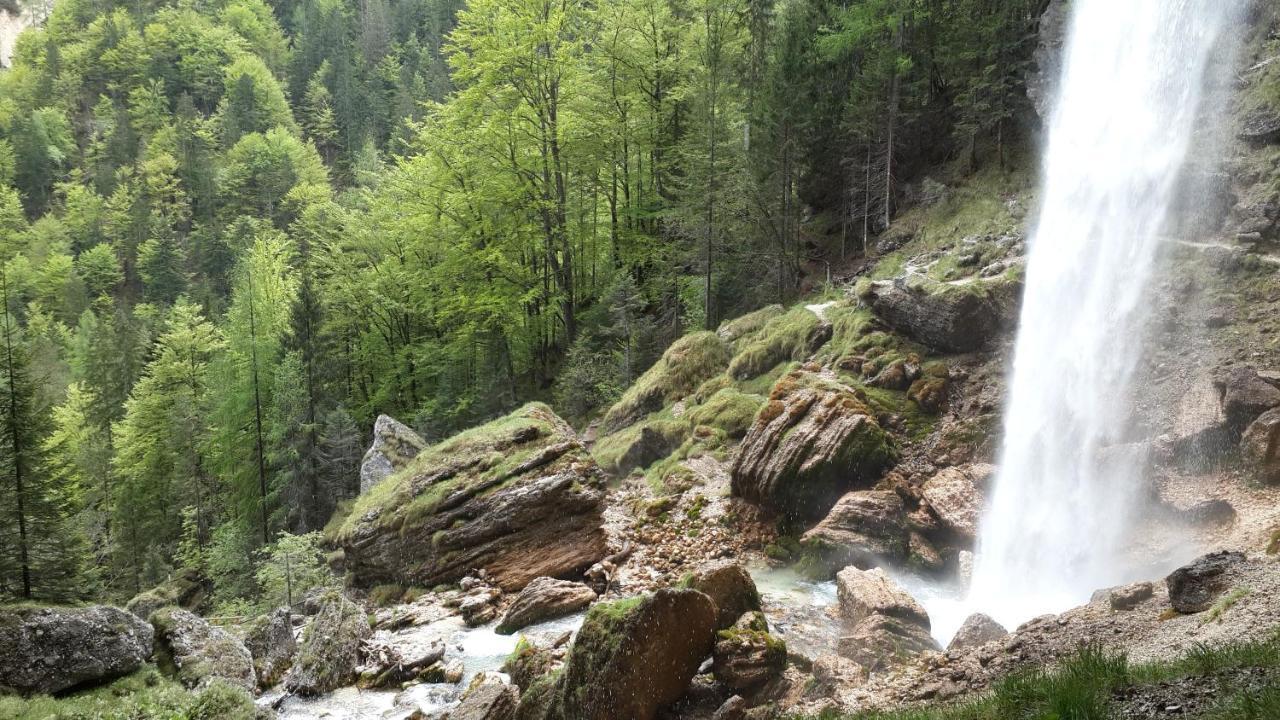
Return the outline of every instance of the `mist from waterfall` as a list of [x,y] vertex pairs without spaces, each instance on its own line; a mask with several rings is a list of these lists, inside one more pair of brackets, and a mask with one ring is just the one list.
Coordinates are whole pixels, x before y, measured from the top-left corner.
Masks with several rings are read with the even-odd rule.
[[998,475],[981,524],[974,575],[966,605],[1012,627],[1039,614],[1058,612],[1087,601],[1092,590],[1132,580],[1123,561],[1126,533],[1140,508],[1145,458],[1136,446],[1126,446],[1135,372],[1143,353],[1143,334],[1162,231],[1166,226],[1179,177],[1195,135],[1199,105],[1220,64],[1211,61],[1240,0],[1074,0],[1063,68],[1048,133],[1038,220],[1030,241],[1025,291],[1004,420]]

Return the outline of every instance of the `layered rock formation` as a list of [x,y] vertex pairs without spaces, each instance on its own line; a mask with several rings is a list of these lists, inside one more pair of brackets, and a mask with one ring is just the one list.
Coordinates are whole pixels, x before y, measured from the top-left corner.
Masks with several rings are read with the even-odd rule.
[[899,560],[906,557],[908,546],[905,506],[901,498],[893,491],[868,490],[851,492],[842,497],[822,521],[803,535],[801,541],[827,565],[834,569],[848,565],[871,567],[883,560]]
[[606,554],[605,538],[601,527],[602,475],[572,429],[546,406],[534,402],[499,420],[473,429],[423,451],[405,469],[360,498],[338,535],[351,581],[363,585],[389,583],[431,586],[456,580],[474,570],[483,568],[494,582],[508,592],[518,590],[539,576],[567,576],[583,571]]
[[585,584],[546,577],[540,577],[527,584],[508,608],[495,631],[501,634],[510,634],[532,624],[574,613],[591,604],[597,597],[595,592]]
[[768,400],[744,440],[731,472],[733,494],[785,516],[806,518],[821,517],[843,493],[859,485],[871,485],[896,458],[896,446],[852,387],[803,370],[784,375],[775,385]]
[[892,328],[934,349],[949,352],[969,352],[982,348],[999,333],[1010,328],[1015,321],[1022,283],[1012,272],[993,278],[978,278],[952,283],[942,282],[920,273],[910,273],[903,277],[872,283],[863,291],[863,298],[877,316]]

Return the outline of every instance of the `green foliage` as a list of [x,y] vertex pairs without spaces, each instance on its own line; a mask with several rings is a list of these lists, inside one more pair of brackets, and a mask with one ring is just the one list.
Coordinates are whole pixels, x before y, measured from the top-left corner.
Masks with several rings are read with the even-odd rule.
[[282,605],[291,606],[314,588],[332,584],[334,579],[328,568],[320,547],[321,534],[317,531],[301,535],[294,535],[281,531],[273,543],[259,550],[260,560],[255,574],[260,588],[264,607],[270,608]]
[[174,680],[166,677],[154,667],[148,666],[130,675],[93,689],[56,698],[45,696],[28,698],[12,695],[0,696],[0,720],[61,720],[65,718],[92,718],[99,720],[250,720],[254,717],[252,701],[247,694],[222,682],[216,681],[198,694],[189,692]]
[[765,398],[759,395],[744,393],[735,388],[730,387],[719,390],[704,403],[690,410],[689,420],[696,425],[706,425],[723,430],[730,438],[742,438],[753,423],[756,414],[765,402]]
[[721,373],[729,361],[728,348],[715,333],[703,331],[686,335],[671,346],[657,363],[639,378],[606,413],[603,423],[607,431],[624,427],[649,413],[659,410],[665,405],[693,392],[706,380]]

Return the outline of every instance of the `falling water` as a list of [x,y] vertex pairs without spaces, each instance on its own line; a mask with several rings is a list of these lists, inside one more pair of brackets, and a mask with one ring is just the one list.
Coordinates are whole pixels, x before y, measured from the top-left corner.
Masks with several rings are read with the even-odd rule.
[[1144,458],[1124,446],[1136,367],[1143,352],[1142,335],[1161,236],[1197,124],[1197,111],[1217,63],[1211,61],[1238,0],[1076,0],[1048,141],[1040,215],[1031,242],[997,481],[982,524],[969,605],[1011,626],[1045,612],[1057,612],[1087,600],[1092,590],[1126,581],[1125,534],[1137,509]]

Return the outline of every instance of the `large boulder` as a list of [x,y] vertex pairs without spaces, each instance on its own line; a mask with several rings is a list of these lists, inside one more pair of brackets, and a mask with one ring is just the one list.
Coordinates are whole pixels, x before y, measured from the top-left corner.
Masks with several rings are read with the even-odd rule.
[[925,483],[921,489],[922,497],[946,529],[965,542],[972,543],[976,537],[978,523],[982,508],[985,488],[995,469],[991,464],[973,463],[966,465],[946,468],[938,472]]
[[427,447],[426,441],[410,428],[387,415],[380,415],[375,422],[372,443],[363,458],[360,470],[360,493],[364,494],[381,481],[408,466],[411,461]]
[[365,612],[337,591],[329,591],[322,600],[320,610],[305,631],[297,659],[285,680],[286,689],[301,696],[319,695],[355,682],[364,641],[372,634]]
[[927,627],[901,618],[875,614],[862,619],[841,637],[838,644],[838,650],[841,655],[857,663],[871,673],[906,663],[922,652],[940,650],[939,644],[932,638]]
[[749,692],[762,686],[783,673],[787,662],[787,651],[785,642],[770,634],[765,616],[759,611],[744,613],[730,628],[718,631],[713,651],[713,672],[716,679],[735,692]]
[[563,671],[531,686],[522,697],[517,717],[523,720],[653,720],[661,709],[683,696],[698,667],[712,651],[716,613],[714,603],[705,595],[692,589],[661,589],[650,595],[593,606],[576,637]]
[[1265,412],[1280,405],[1280,390],[1260,377],[1254,368],[1242,367],[1233,369],[1220,382],[1222,397],[1223,413],[1229,425],[1237,432],[1243,431],[1248,425]]
[[212,625],[199,616],[177,607],[167,607],[153,613],[150,620],[155,630],[157,652],[163,665],[172,665],[178,680],[188,688],[206,687],[212,682],[219,679],[252,693],[257,687],[253,658],[243,642],[227,631]]
[[350,581],[363,586],[389,583],[429,587],[458,580],[472,571],[484,569],[490,579],[505,591],[517,591],[539,576],[568,576],[584,571],[606,554],[606,539],[602,527],[603,475],[570,426],[542,403],[531,403],[507,416],[465,432],[423,451],[410,465],[360,498],[337,535]]
[[1250,462],[1264,482],[1272,484],[1280,483],[1280,407],[1264,413],[1249,425],[1241,441],[1241,452],[1245,459]]
[[871,568],[883,560],[900,560],[906,558],[909,542],[906,511],[902,499],[893,491],[866,490],[851,492],[842,497],[819,524],[802,535],[800,543],[832,570],[849,565]]
[[743,441],[731,471],[733,494],[791,518],[816,518],[826,514],[841,495],[854,487],[873,483],[897,457],[893,438],[880,427],[873,413],[850,386],[807,371],[796,371],[783,376],[776,384],[765,407],[761,409]]
[[837,595],[842,617],[847,624],[854,625],[873,615],[881,615],[896,618],[922,626],[927,630],[930,626],[930,620],[926,610],[906,591],[879,568],[863,570],[850,566],[837,573]]
[[982,613],[976,613],[969,616],[963,623],[950,642],[947,649],[951,651],[979,647],[988,643],[1004,639],[1009,633],[1005,628],[992,618]]
[[1197,613],[1209,609],[1221,594],[1230,587],[1235,569],[1246,560],[1241,552],[1221,551],[1205,555],[1175,570],[1166,577],[1169,599],[1173,609],[1181,613]]
[[88,683],[96,683],[130,673],[138,669],[151,656],[153,647],[153,629],[150,625],[129,612],[111,606],[94,606],[79,608],[60,608],[19,605],[0,609],[0,692],[37,693],[57,693]]
[[602,421],[601,431],[608,435],[631,425],[667,404],[693,393],[702,383],[724,371],[730,360],[729,345],[713,332],[705,331],[685,335],[672,344],[655,364],[637,379],[606,413]]
[[1033,54],[1033,63],[1028,71],[1026,79],[1027,94],[1041,118],[1048,120],[1051,111],[1053,99],[1056,95],[1056,86],[1061,74],[1066,41],[1069,27],[1069,0],[1050,0],[1040,18],[1037,46]]
[[245,630],[244,642],[251,655],[259,687],[265,689],[273,686],[280,681],[291,666],[298,646],[293,632],[290,610],[286,607],[281,607],[252,621]]
[[448,713],[448,720],[512,720],[515,716],[519,703],[519,690],[496,673],[481,673],[475,679],[462,696],[459,705]]
[[153,588],[137,595],[126,603],[125,608],[144,620],[148,620],[152,613],[164,607],[175,606],[194,612],[199,612],[211,593],[212,585],[200,572],[194,569],[183,569]]
[[947,352],[969,352],[982,348],[998,334],[1014,325],[1022,284],[1015,274],[953,282],[942,282],[920,273],[913,273],[895,279],[870,283],[862,295],[874,314],[890,327],[936,350]]
[[585,584],[546,577],[540,577],[529,583],[517,596],[507,610],[496,629],[499,634],[510,634],[530,625],[576,612],[593,603],[598,595]]
[[716,629],[722,630],[733,625],[744,613],[761,610],[761,599],[756,586],[749,572],[739,563],[729,560],[721,560],[699,567],[688,578],[687,586],[703,593],[710,597],[717,609]]

